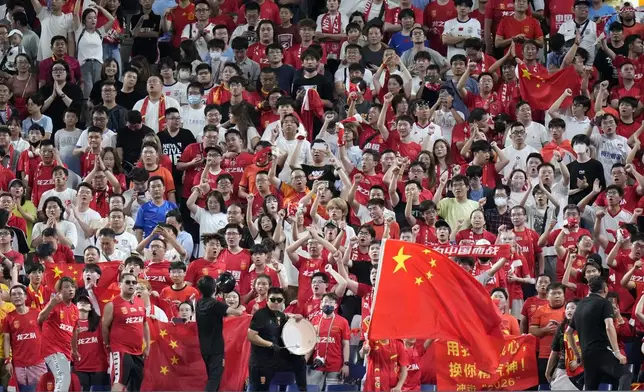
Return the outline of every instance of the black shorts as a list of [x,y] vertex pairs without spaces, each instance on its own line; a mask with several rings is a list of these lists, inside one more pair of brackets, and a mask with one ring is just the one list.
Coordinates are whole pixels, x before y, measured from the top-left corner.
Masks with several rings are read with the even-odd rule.
[[110,379],[110,375],[106,372],[86,372],[74,371],[78,378],[81,385],[83,391],[98,390],[111,390]]
[[109,369],[112,385],[117,384],[125,385],[129,391],[139,391],[143,380],[144,364],[143,356],[120,352],[111,352],[109,356],[110,364]]

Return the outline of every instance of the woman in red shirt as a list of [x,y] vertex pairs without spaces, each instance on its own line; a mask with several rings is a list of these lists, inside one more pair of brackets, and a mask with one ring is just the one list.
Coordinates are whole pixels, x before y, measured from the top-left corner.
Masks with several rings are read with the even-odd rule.
[[74,332],[72,343],[72,355],[74,362],[74,372],[78,377],[82,386],[82,390],[86,391],[101,386],[110,385],[110,379],[107,371],[108,367],[107,354],[104,349],[100,321],[100,317],[94,309],[89,298],[85,296],[80,296],[77,304],[79,315]]

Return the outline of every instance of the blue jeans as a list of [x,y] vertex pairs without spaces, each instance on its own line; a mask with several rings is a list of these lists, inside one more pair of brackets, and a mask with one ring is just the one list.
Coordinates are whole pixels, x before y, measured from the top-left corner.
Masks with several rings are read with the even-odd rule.
[[122,71],[122,65],[120,49],[120,44],[103,43],[103,57],[104,61],[110,58],[114,58],[119,65],[119,74],[116,76],[118,80]]

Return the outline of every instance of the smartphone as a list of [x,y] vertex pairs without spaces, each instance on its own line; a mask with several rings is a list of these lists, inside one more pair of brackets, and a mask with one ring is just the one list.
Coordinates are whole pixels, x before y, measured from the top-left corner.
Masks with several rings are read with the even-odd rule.
[[177,317],[173,317],[171,321],[175,324],[182,324],[186,323],[186,320],[182,318]]
[[249,26],[248,29],[248,31],[254,32],[255,28],[255,26]]

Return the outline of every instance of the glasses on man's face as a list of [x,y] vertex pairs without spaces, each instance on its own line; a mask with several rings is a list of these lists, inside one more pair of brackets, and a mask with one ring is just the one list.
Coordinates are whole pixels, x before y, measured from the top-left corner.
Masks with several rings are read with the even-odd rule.
[[0,237],[9,236],[11,235],[11,233],[7,231],[3,231],[5,232],[0,232]]
[[521,217],[525,215],[522,213],[513,213],[509,215],[512,217]]
[[53,68],[52,71],[53,73],[57,73],[66,72],[66,69],[64,68]]
[[284,300],[284,298],[282,297],[271,297],[267,299],[272,303],[282,303]]
[[170,121],[176,121],[181,119],[182,118],[178,116],[174,117],[174,116],[172,117],[171,117],[166,118]]
[[128,285],[136,285],[137,283],[137,281],[135,280],[125,280],[124,279],[123,284]]
[[[607,193],[606,191],[606,196],[619,196],[619,193],[616,191],[608,191]],[[0,235],[2,235],[1,232]]]

